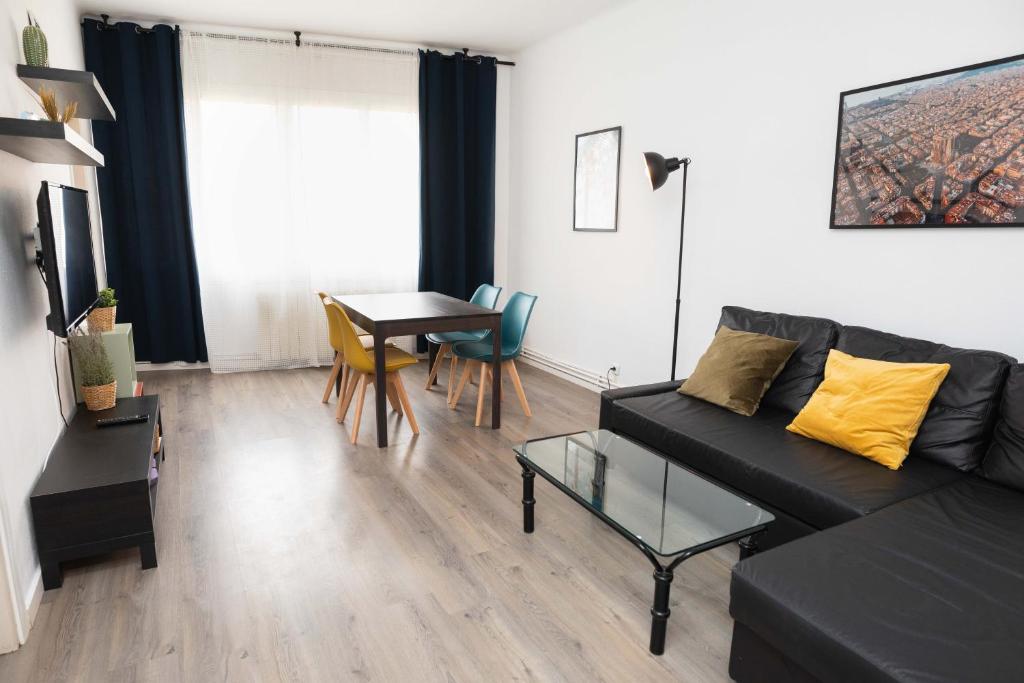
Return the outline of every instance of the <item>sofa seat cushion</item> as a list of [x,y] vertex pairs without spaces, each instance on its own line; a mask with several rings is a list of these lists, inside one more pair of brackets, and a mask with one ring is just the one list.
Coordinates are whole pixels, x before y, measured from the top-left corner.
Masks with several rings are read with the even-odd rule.
[[1024,664],[1024,494],[974,476],[852,522],[795,541],[736,564],[732,574],[730,611],[733,617],[808,672],[824,681],[879,681],[1020,681]]
[[927,341],[903,337],[862,327],[848,326],[841,328],[836,346],[838,350],[857,357],[883,361],[919,363],[949,363],[950,370],[935,396],[918,431],[910,452],[910,457],[925,458],[966,472],[976,468],[983,458],[994,423],[1002,387],[1014,359],[1001,353],[955,348]]
[[604,426],[643,443],[710,477],[819,529],[842,523],[967,475],[922,459],[908,458],[900,471],[893,471],[829,445],[785,431],[793,414],[763,406],[755,416],[745,417],[700,400],[670,391],[616,400]]
[[761,406],[772,407],[796,413],[802,408],[822,380],[828,352],[835,344],[840,327],[838,323],[827,319],[757,311],[735,306],[724,306],[719,324],[734,330],[752,332],[798,342],[799,346],[790,357],[784,368],[773,381],[761,401]]

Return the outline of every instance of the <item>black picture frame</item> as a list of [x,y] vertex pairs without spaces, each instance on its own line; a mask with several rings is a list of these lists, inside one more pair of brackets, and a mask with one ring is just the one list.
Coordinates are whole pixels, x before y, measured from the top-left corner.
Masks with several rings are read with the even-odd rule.
[[[580,232],[614,233],[618,230],[619,197],[621,169],[622,126],[616,126],[582,133],[575,136],[574,157],[573,192],[573,231]],[[580,162],[580,144],[581,140],[590,136],[612,134],[616,136],[614,170],[615,175],[614,190],[614,207],[610,228],[578,227],[579,216],[577,209],[577,191],[579,182]]]
[[[847,107],[847,99],[856,95],[945,77],[973,78],[986,73],[997,73],[1007,68],[1019,69],[1020,89],[1024,96],[1024,53],[1012,56],[840,92],[839,98],[829,228],[834,229],[1011,228],[1024,227],[1024,204],[1010,205],[978,190],[978,186],[1003,164],[1021,162],[1024,171],[1024,136],[986,165],[979,164],[977,174],[968,182],[947,175],[946,171],[962,158],[983,156],[973,151],[983,143],[995,139],[998,133],[1011,127],[1005,124],[991,134],[979,138],[966,133],[946,134],[944,155],[947,159],[932,161],[938,142],[934,134],[929,141],[934,150],[925,158],[929,164],[917,166],[923,159],[896,168],[895,173],[890,166],[875,162],[891,181],[899,186],[900,193],[879,207],[875,214],[865,220],[866,207],[861,196],[857,208],[859,222],[851,223],[845,218],[837,224],[837,210],[839,204],[841,164],[845,164],[842,172],[849,174],[851,152],[844,152],[844,120],[848,112],[866,102]],[[910,214],[904,213],[903,218],[914,219],[914,209],[922,213],[921,222],[893,223],[871,223],[871,219],[882,218],[883,209],[895,209],[892,205],[902,199],[907,200],[914,206],[901,202]],[[843,217],[849,217],[852,213],[849,207],[850,179],[845,177]],[[932,167],[945,166],[942,170],[929,174],[919,184],[914,181],[930,163]],[[994,217],[1014,215],[1012,220],[976,220],[977,214],[987,215],[988,210]],[[959,213],[953,216],[968,219],[963,222],[947,222],[947,215],[959,207]],[[948,206],[940,206],[947,188],[954,192],[959,187],[963,187],[948,200]],[[917,93],[926,93],[929,88],[942,86],[957,79],[950,78]],[[977,139],[968,151],[956,156],[956,148],[964,148]],[[914,136],[912,132],[893,141],[887,147]],[[911,178],[898,171],[914,166]],[[908,183],[900,186],[895,176],[908,179]],[[1015,119],[1024,131],[1024,115]],[[920,197],[931,191],[927,206]],[[1024,194],[1024,177],[1016,185]],[[914,157],[907,151],[904,156]],[[976,212],[971,211],[980,204]],[[893,164],[891,156],[887,161]]]

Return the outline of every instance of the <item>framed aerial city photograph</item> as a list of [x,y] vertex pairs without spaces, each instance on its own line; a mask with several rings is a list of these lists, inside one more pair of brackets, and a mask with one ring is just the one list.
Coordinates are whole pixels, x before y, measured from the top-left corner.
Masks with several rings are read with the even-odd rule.
[[573,230],[588,232],[612,232],[617,231],[618,200],[621,136],[622,128],[620,126],[576,135],[575,153]]
[[936,227],[1024,227],[1024,54],[1012,57],[843,92],[840,97],[830,228]]

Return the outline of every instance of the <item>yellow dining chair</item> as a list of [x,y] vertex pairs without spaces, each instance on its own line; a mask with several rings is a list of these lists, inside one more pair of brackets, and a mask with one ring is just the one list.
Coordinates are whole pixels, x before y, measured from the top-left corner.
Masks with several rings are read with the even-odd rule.
[[[375,364],[373,356],[368,352],[343,308],[332,300],[327,306],[328,315],[334,317],[341,334],[346,365],[349,369],[343,396],[337,410],[337,421],[343,423],[354,394],[358,390],[353,424],[351,432],[351,443],[356,443],[358,435],[367,386],[375,384]],[[407,394],[399,372],[403,368],[418,363],[416,358],[400,349],[390,346],[385,349],[386,387],[375,387],[376,391],[385,390],[396,412],[408,418],[413,434],[419,434],[419,429]]]
[[[338,325],[337,320],[329,311],[329,305],[333,303],[333,299],[324,292],[317,292],[317,296],[324,307],[328,325],[329,342],[335,353],[333,366],[322,399],[322,403],[328,403],[332,387],[343,388],[347,379],[348,367],[345,363],[345,357],[342,338],[342,330]],[[372,349],[374,345],[373,336],[369,334],[358,334],[359,339],[364,349]],[[393,346],[392,342],[387,342],[387,346]]]
[[[335,316],[330,315],[329,305],[334,302],[329,295],[322,291],[316,293],[325,310],[325,314],[327,318],[329,342],[334,351],[334,362],[322,399],[322,403],[328,403],[332,388],[337,387],[344,387],[348,370],[344,360],[345,359],[342,332]],[[373,349],[373,338],[371,334],[359,335],[359,339],[364,348]]]

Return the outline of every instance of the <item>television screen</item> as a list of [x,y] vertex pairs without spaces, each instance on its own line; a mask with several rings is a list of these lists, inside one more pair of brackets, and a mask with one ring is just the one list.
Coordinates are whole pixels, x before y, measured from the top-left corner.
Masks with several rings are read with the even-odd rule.
[[82,190],[43,181],[37,202],[43,268],[49,296],[50,314],[47,318],[48,328],[58,336],[65,336],[69,329],[76,326],[96,302],[98,289],[92,245],[87,193]]

